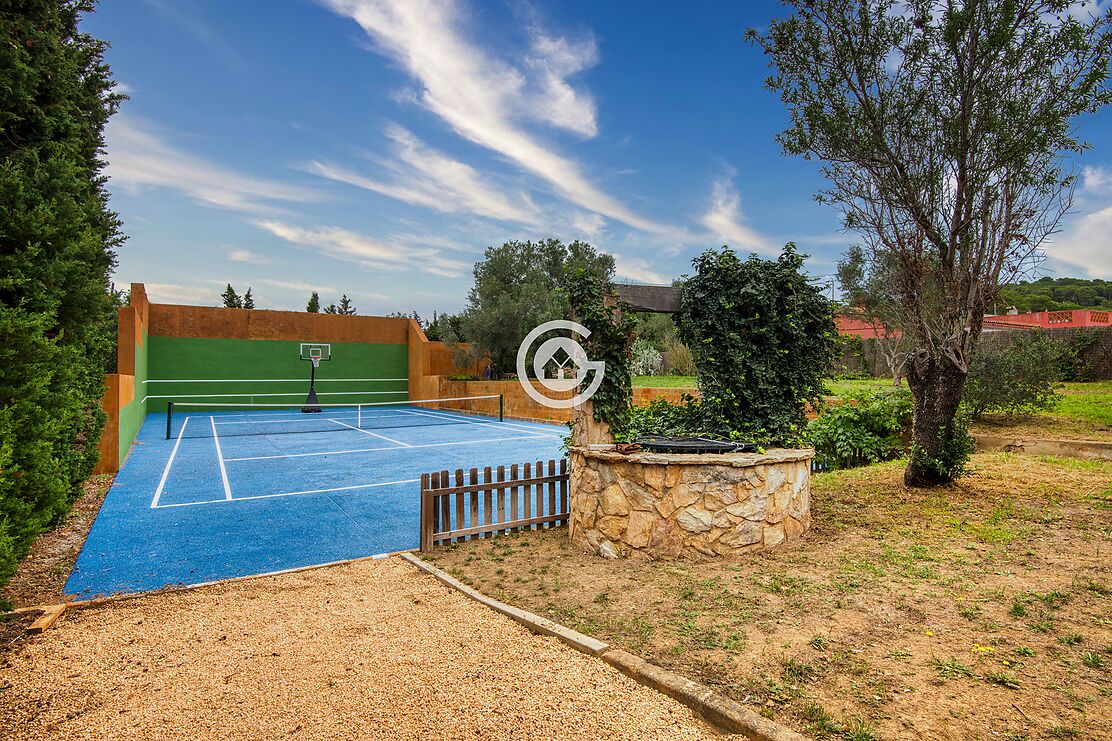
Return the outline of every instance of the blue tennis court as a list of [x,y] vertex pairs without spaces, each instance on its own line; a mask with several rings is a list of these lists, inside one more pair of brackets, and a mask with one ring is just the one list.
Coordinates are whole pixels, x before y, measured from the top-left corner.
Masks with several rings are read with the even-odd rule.
[[419,541],[419,476],[433,470],[505,465],[561,457],[563,426],[482,417],[443,409],[403,405],[327,408],[307,415],[295,408],[206,410],[197,405],[174,411],[168,435],[166,414],[149,414],[99,513],[65,588],[80,597],[194,584],[375,555],[416,547]]

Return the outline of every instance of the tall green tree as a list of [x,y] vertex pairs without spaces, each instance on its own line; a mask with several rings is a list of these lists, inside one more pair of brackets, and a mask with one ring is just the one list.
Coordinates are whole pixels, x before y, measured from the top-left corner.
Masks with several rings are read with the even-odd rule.
[[254,309],[255,305],[254,300],[252,294],[252,290],[250,286],[242,297],[242,308],[247,309]]
[[475,265],[473,286],[468,297],[468,304],[459,321],[465,339],[480,353],[489,353],[494,372],[503,373],[514,370],[518,347],[528,332],[545,321],[571,318],[569,283],[576,270],[581,269],[603,281],[610,281],[615,270],[612,256],[597,251],[589,244],[577,241],[566,245],[556,238],[540,241],[512,241],[486,250],[483,260]]
[[226,287],[225,291],[221,295],[224,308],[243,308],[243,300],[229,282]]
[[307,303],[306,311],[310,313],[320,313],[320,301],[318,291],[313,291]]
[[345,293],[341,297],[336,313],[344,315],[356,315],[357,310],[350,298]]
[[821,160],[829,186],[817,197],[841,210],[845,225],[860,235],[873,268],[892,271],[892,286],[899,312],[899,328],[914,345],[904,368],[914,400],[913,444],[904,482],[917,486],[945,484],[963,470],[970,440],[957,414],[969,365],[981,331],[983,318],[1003,285],[1032,270],[1041,258],[1041,248],[1071,204],[1073,179],[1063,156],[1087,148],[1075,135],[1078,115],[1097,111],[1111,100],[1107,74],[1112,53],[1112,14],[1077,18],[1068,0],[789,0],[794,15],[772,22],[764,34],[752,30],[747,35],[764,49],[773,71],[766,85],[779,94],[790,114],[792,124],[777,137],[786,153]]
[[6,580],[37,534],[65,513],[96,460],[98,439],[105,418],[98,403],[103,392],[103,371],[114,348],[111,332],[114,307],[108,276],[115,263],[115,249],[122,241],[118,216],[109,209],[103,169],[103,128],[124,97],[114,93],[109,69],[103,62],[104,43],[79,30],[81,15],[94,9],[89,0],[13,0],[0,7],[0,210],[0,583]]

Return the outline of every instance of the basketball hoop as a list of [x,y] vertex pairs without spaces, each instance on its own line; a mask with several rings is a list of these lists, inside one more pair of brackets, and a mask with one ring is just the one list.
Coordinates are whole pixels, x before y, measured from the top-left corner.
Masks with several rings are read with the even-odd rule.
[[330,345],[326,343],[301,343],[300,350],[300,359],[312,362],[308,395],[302,411],[306,413],[318,413],[322,411],[318,401],[315,389],[315,374],[322,361],[330,360]]
[[316,356],[312,356],[308,359],[311,361],[313,368],[319,368],[322,357],[318,355]]

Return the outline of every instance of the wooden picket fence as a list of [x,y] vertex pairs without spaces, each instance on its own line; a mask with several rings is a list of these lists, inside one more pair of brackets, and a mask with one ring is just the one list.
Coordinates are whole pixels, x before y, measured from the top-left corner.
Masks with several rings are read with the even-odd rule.
[[480,481],[479,469],[471,468],[466,477],[463,469],[457,469],[451,477],[448,470],[422,474],[420,509],[420,550],[425,551],[435,546],[471,539],[488,538],[511,532],[567,524],[569,509],[568,489],[569,480],[567,459],[547,461],[547,474],[543,461],[513,466],[484,467]]

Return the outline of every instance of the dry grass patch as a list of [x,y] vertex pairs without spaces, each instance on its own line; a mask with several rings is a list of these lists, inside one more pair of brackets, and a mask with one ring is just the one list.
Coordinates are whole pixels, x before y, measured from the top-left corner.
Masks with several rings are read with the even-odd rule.
[[972,474],[950,488],[930,492],[903,487],[899,462],[818,476],[813,489],[813,530],[797,545],[734,562],[607,561],[571,550],[562,529],[467,543],[434,554],[435,563],[487,593],[549,617],[699,679],[781,721],[816,737],[877,738],[1023,738],[1075,731],[1084,738],[1110,738],[1104,721],[1112,712],[1112,464],[999,453],[976,455]]

